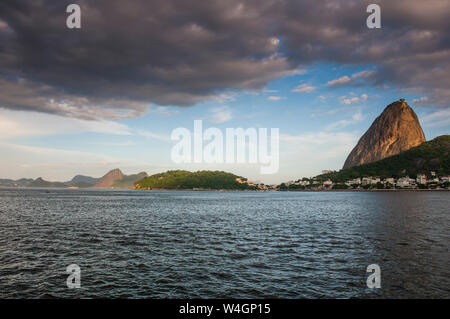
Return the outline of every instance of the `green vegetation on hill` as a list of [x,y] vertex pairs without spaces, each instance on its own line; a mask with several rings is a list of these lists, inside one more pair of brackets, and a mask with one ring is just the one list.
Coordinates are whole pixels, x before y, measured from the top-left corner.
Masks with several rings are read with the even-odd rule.
[[138,181],[146,177],[147,177],[147,173],[143,172],[141,172],[141,173],[129,175],[124,175],[124,177],[122,179],[115,181],[112,187],[117,188],[133,188],[136,181]]
[[443,135],[397,155],[389,157],[379,161],[350,168],[327,174],[317,175],[317,179],[321,181],[329,179],[335,182],[344,182],[348,180],[360,177],[377,176],[384,178],[390,177],[397,178],[407,175],[414,178],[417,174],[425,173],[429,174],[430,171],[435,171],[438,176],[450,175],[450,135]]
[[246,183],[240,183],[235,180],[240,177],[230,173],[219,171],[203,171],[191,172],[183,170],[173,170],[153,175],[142,179],[135,183],[135,189],[192,189],[196,188],[207,189],[234,189],[239,190],[250,189],[254,189],[254,187],[250,186]]

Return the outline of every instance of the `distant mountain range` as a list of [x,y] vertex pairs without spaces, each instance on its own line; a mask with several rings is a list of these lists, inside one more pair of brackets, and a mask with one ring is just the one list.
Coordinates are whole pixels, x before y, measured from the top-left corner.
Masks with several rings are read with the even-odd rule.
[[129,175],[124,175],[120,169],[114,169],[109,172],[105,175],[91,187],[96,188],[134,188],[134,183],[148,176],[146,172],[142,172],[137,174]]
[[67,182],[56,182],[46,181],[40,177],[34,180],[25,178],[17,180],[7,179],[0,179],[0,187],[28,187],[51,188],[110,188],[133,188],[135,182],[148,176],[147,173],[143,172],[131,175],[124,175],[120,169],[113,169],[101,178],[97,178],[81,175],[77,175]]
[[23,178],[18,180],[6,179],[0,179],[0,186],[7,187],[27,187],[30,183],[34,181],[33,179],[29,179]]
[[71,181],[65,183],[66,185],[74,187],[78,187],[83,188],[90,187],[96,184],[100,179],[101,178],[94,178],[89,176],[79,175],[74,176]]

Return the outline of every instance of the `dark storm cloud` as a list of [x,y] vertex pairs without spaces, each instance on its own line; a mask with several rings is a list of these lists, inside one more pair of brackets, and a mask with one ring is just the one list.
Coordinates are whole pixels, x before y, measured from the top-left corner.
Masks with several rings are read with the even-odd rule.
[[[319,61],[328,61],[350,64],[358,63],[374,64],[378,71],[365,78],[369,84],[381,85],[393,85],[401,91],[427,95],[428,99],[425,104],[437,106],[450,106],[450,34],[450,0],[415,1],[411,0],[379,1],[353,1],[293,1],[286,4],[284,23],[281,24],[281,32],[286,40],[286,45],[290,53],[290,60],[294,59],[299,63]],[[382,29],[369,30],[364,23],[368,15],[364,10],[369,3],[379,3],[382,11]],[[347,81],[349,85],[361,85],[361,81]]]
[[[382,8],[382,30],[368,30],[365,24],[367,3],[350,0],[343,1],[281,0],[228,1],[170,0],[161,1],[137,0],[32,1],[4,0],[0,4],[0,107],[24,110],[34,110],[74,117],[115,119],[142,115],[150,104],[188,106],[216,97],[228,89],[260,89],[272,80],[296,72],[299,66],[317,62],[368,63],[377,65],[377,74],[369,78],[372,84],[392,83],[401,89],[428,95],[427,103],[449,106],[449,86],[450,43],[448,33],[450,18],[449,0],[423,1],[416,0],[378,1]],[[82,7],[82,29],[70,30],[65,27],[65,7],[74,1]]]

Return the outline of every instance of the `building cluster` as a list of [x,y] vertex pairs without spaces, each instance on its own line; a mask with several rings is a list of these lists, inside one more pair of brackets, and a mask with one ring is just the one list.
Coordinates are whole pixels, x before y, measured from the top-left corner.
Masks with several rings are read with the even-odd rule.
[[262,183],[258,184],[256,184],[257,189],[260,190],[276,190],[278,189],[278,185],[274,184],[267,185]]
[[253,186],[258,190],[276,190],[278,189],[278,185],[275,184],[271,185],[267,185],[261,182],[257,181],[250,181],[245,178],[236,178],[236,181],[239,183],[245,183],[249,185],[249,186]]
[[348,181],[344,184],[350,187],[357,188],[367,186],[385,186],[383,188],[415,189],[420,188],[449,188],[450,176],[442,176],[440,177],[436,176],[435,172],[430,172],[430,176],[428,177],[424,174],[420,174],[415,178],[410,178],[409,176],[405,176],[397,179],[390,177],[382,180],[377,177],[369,177],[359,178],[352,180]]
[[305,179],[294,181],[290,181],[283,184],[289,189],[307,189],[316,190],[339,189],[368,189],[372,188],[383,189],[450,189],[450,176],[437,176],[435,172],[430,172],[428,177],[424,174],[420,174],[415,178],[411,178],[408,176],[397,178],[390,177],[382,179],[379,177],[366,177],[349,180],[344,183],[336,183],[329,179],[324,181],[319,181],[315,178],[311,179]]

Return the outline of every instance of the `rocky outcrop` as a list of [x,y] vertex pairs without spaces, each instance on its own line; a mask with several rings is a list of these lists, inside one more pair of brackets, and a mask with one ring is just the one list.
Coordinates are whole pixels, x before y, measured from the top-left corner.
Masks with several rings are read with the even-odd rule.
[[129,189],[133,188],[135,182],[144,178],[148,176],[146,172],[141,172],[137,174],[128,175],[124,175],[120,169],[114,169],[109,172],[105,175],[92,187],[95,188],[110,188]]
[[117,182],[123,179],[124,175],[120,169],[115,169],[110,171],[99,180],[93,187],[94,188],[111,188]]
[[402,99],[387,106],[380,116],[375,119],[371,126],[361,138],[346,160],[343,169],[373,162],[398,154],[411,148],[419,145],[426,141],[425,137],[417,116],[408,104]]

